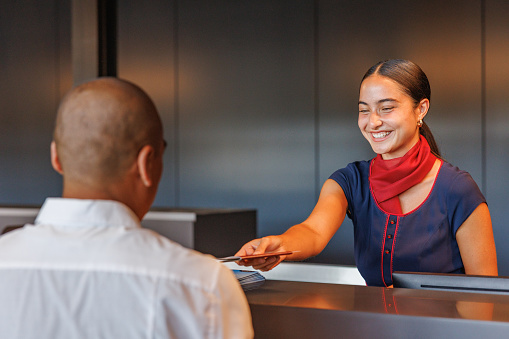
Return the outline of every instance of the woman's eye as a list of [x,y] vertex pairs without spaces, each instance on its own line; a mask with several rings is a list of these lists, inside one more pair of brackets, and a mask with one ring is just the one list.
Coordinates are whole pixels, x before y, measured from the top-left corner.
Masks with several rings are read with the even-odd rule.
[[369,110],[364,109],[360,109],[359,112],[359,114],[368,114],[369,112]]
[[395,108],[391,106],[392,107],[382,107],[381,110],[383,112],[389,112],[393,110]]

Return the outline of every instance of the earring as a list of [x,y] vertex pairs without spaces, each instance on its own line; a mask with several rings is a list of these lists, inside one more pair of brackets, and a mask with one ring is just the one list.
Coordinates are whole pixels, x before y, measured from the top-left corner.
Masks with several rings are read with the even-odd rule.
[[417,124],[418,127],[422,127],[423,123],[423,121],[424,120],[420,119]]

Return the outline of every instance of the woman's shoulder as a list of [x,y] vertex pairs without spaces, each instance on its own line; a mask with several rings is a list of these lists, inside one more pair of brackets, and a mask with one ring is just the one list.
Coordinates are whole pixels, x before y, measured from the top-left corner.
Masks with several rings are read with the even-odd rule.
[[440,183],[439,188],[442,188],[451,198],[455,197],[460,198],[471,195],[476,195],[483,196],[477,184],[470,174],[466,171],[445,161],[444,160],[439,173],[439,180],[436,181]]
[[346,175],[351,174],[361,174],[368,173],[369,175],[369,169],[371,161],[371,160],[367,161],[363,160],[364,161],[356,161],[348,164],[346,167],[337,170],[330,176],[332,177],[336,175],[341,173]]
[[337,170],[328,178],[336,181],[345,191],[346,186],[355,187],[363,186],[365,184],[369,177],[370,166],[371,160],[369,161],[356,161],[349,164],[345,167]]
[[463,170],[456,166],[442,159],[442,163],[439,174],[442,178],[447,180],[447,182],[451,183],[452,181],[459,180],[473,180],[471,176],[467,171]]

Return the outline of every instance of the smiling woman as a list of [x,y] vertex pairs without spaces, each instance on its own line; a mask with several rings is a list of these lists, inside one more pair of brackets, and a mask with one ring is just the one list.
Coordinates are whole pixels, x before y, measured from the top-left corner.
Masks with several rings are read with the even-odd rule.
[[424,125],[423,119],[426,115],[430,106],[430,88],[428,79],[420,67],[410,61],[402,60],[390,60],[385,62],[381,62],[370,68],[363,78],[360,89],[359,98],[359,115],[358,124],[362,133],[378,156],[372,162],[373,169],[369,179],[376,199],[383,209],[399,214],[413,210],[425,200],[431,190],[440,166],[438,147],[435,144],[431,132],[426,133],[436,147],[435,152],[431,152],[429,144],[424,138],[421,142],[420,132]]
[[357,161],[333,173],[324,184],[318,201],[310,216],[303,222],[288,229],[284,234],[252,240],[243,246],[237,254],[241,256],[268,252],[293,251],[291,255],[242,260],[239,264],[269,271],[283,260],[301,260],[321,252],[342,223],[347,214],[354,224],[355,256],[357,267],[368,285],[392,286],[392,271],[402,271],[498,275],[495,246],[490,215],[485,198],[470,175],[441,159],[438,148],[428,127],[423,121],[430,107],[430,86],[426,76],[419,66],[409,61],[396,59],[378,63],[369,69],[363,78],[360,88],[358,127],[377,155],[369,161]]
[[[403,114],[403,118],[408,120],[410,133],[415,137],[415,129],[419,129],[420,134],[424,136],[431,148],[431,151],[435,156],[440,157],[440,151],[428,126],[423,120],[428,112],[430,106],[431,92],[430,85],[427,77],[420,67],[411,61],[399,59],[394,59],[383,62],[380,62],[370,68],[363,77],[361,84],[359,103],[359,127],[373,148],[373,143],[366,136],[361,121],[365,123],[364,117],[370,113],[370,105],[365,100],[372,100],[371,105],[375,105],[378,110],[379,114],[388,114],[395,110],[405,113],[413,110],[414,115]],[[390,154],[385,154],[384,159],[390,158]],[[417,141],[416,139],[410,144],[414,145]],[[383,136],[379,134],[379,139]],[[377,101],[373,102],[377,97]]]

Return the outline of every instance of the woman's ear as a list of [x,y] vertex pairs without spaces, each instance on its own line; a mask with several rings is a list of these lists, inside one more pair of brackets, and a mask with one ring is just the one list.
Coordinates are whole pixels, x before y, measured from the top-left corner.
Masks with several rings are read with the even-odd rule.
[[143,183],[147,187],[153,186],[154,182],[153,173],[155,157],[155,152],[154,148],[150,145],[145,145],[140,151],[137,158],[138,172]]
[[52,141],[50,147],[51,159],[51,163],[54,170],[60,174],[63,175],[63,170],[57,153],[57,149],[55,141]]
[[430,105],[429,99],[422,99],[418,105],[417,108],[418,112],[418,120],[423,120],[426,115],[429,109]]

